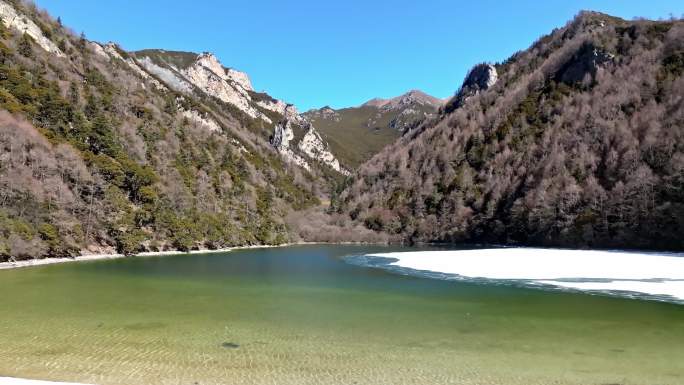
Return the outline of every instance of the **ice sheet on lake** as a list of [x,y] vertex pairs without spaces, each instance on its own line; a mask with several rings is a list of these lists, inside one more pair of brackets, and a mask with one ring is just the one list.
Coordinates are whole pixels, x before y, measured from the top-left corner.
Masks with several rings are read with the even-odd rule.
[[662,253],[647,253],[553,249],[516,248],[461,250],[447,251],[430,251],[372,254],[367,257],[389,258],[393,261],[385,266],[440,274],[445,278],[454,277],[493,280],[517,281],[535,286],[550,285],[557,288],[587,291],[598,291],[622,295],[631,293],[653,296],[657,299],[670,299],[682,303],[684,299],[684,254]]

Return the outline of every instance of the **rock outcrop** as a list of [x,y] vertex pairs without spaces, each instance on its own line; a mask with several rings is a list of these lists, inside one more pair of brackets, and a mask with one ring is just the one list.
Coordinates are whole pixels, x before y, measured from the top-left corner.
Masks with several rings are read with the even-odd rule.
[[596,47],[592,44],[584,44],[570,60],[562,66],[556,75],[556,79],[561,82],[568,84],[573,84],[583,82],[588,75],[593,81],[599,68],[605,65],[613,60],[614,55]]
[[311,160],[319,162],[345,175],[350,175],[349,171],[343,168],[340,164],[339,160],[333,155],[328,146],[310,122],[300,117],[299,123],[292,119],[286,119],[275,126],[273,135],[271,139],[272,144],[287,160],[300,166],[310,171],[312,167],[310,162]]
[[272,120],[252,105],[251,97],[248,91],[253,91],[251,84],[247,75],[241,72],[233,70],[227,71],[213,54],[209,53],[204,53],[199,55],[193,64],[187,69],[181,70],[181,73],[195,86],[207,94],[215,97],[222,101],[235,106],[248,115],[253,118],[259,118],[269,123]]
[[187,94],[192,94],[193,90],[193,86],[176,71],[172,69],[160,66],[148,57],[142,57],[137,60],[146,71],[155,76],[171,88],[179,92]]
[[286,159],[290,162],[302,167],[308,171],[311,171],[311,166],[303,156],[294,151],[293,146],[290,145],[295,139],[295,128],[292,120],[285,120],[277,124],[274,129],[274,133],[271,139],[271,143],[278,152]]
[[345,175],[349,175],[350,173],[342,167],[339,162],[329,149],[328,145],[323,140],[319,134],[309,122],[308,128],[303,138],[298,144],[298,148],[309,157],[316,160]]
[[[247,73],[224,67],[215,55],[208,53],[197,55],[184,52],[170,52],[158,50],[148,50],[134,53],[137,61],[133,61],[131,65],[138,63],[147,71],[176,91],[189,95],[199,92],[234,106],[252,119],[258,119],[267,124],[273,124],[273,113],[278,115],[279,122],[274,125],[271,143],[285,159],[310,171],[314,163],[320,163],[342,173],[348,173],[332,153],[328,145],[321,137],[309,120],[300,114],[294,105],[271,97],[264,93],[255,92]],[[212,130],[221,129],[219,125],[195,111],[181,111],[185,117]]]
[[59,57],[65,57],[65,54],[59,49],[55,43],[45,36],[43,32],[31,19],[20,13],[12,6],[4,1],[0,0],[0,18],[5,27],[17,30],[22,33],[25,33],[29,36],[42,48],[46,51]]
[[481,92],[490,88],[495,85],[498,79],[498,74],[496,68],[492,64],[483,63],[475,66],[470,70],[457,94],[445,105],[445,112],[449,113],[460,107],[471,97]]

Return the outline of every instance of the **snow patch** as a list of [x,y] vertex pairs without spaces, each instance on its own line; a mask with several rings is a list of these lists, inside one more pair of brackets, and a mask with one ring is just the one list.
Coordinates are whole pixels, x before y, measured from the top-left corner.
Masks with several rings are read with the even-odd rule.
[[431,251],[373,254],[368,256],[395,259],[387,266],[436,273],[442,278],[453,279],[475,279],[517,281],[535,286],[548,285],[558,288],[586,291],[596,291],[619,295],[625,292],[661,299],[665,297],[676,302],[684,302],[684,254],[664,253],[640,253],[632,252],[521,248],[502,248],[496,249],[457,250],[451,251]]

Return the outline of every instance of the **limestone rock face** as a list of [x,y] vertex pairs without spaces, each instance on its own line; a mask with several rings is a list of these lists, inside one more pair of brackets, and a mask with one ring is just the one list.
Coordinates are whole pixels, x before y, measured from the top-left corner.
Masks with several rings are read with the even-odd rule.
[[337,171],[345,175],[349,175],[350,173],[341,167],[339,162],[330,151],[326,143],[322,139],[318,133],[310,123],[306,133],[297,146],[300,150],[311,158],[319,161]]
[[58,48],[56,44],[46,37],[41,30],[31,19],[20,13],[11,5],[4,1],[0,0],[0,17],[5,27],[17,30],[22,33],[25,33],[29,36],[44,50],[59,57],[65,57],[65,54]]
[[[339,161],[332,153],[327,145],[310,122],[303,120],[303,126],[298,125],[292,120],[288,119],[275,126],[274,133],[271,140],[272,145],[289,161],[298,165],[310,171],[312,168],[310,162],[312,160],[322,163],[336,171],[348,176],[350,173],[340,165]],[[300,131],[301,138],[297,141],[295,130]]]
[[221,65],[216,66],[217,62],[204,55],[200,55],[195,63],[187,69],[182,72],[191,83],[202,91],[211,96],[213,96],[224,102],[234,105],[252,118],[260,118],[271,124],[271,120],[251,105],[251,97],[243,85],[232,81],[225,72]]
[[449,101],[445,107],[446,112],[448,113],[460,107],[471,97],[494,86],[498,79],[498,74],[496,69],[492,64],[483,63],[475,66],[470,70],[456,96]]
[[223,67],[223,66],[213,53],[204,53],[199,55],[195,64],[203,66],[207,68],[224,80],[232,82],[243,90],[246,91],[254,91],[249,78],[247,74],[233,69]]
[[[313,162],[318,162],[342,173],[348,173],[340,164],[325,142],[310,122],[298,112],[295,106],[271,97],[264,93],[255,92],[247,74],[236,70],[227,68],[212,53],[205,53],[195,56],[191,53],[176,53],[164,51],[156,51],[156,56],[149,51],[142,52],[134,54],[137,59],[133,64],[140,63],[144,70],[152,74],[176,91],[189,95],[199,92],[222,101],[235,107],[253,119],[259,119],[268,124],[272,124],[272,112],[277,114],[280,121],[274,125],[273,134],[270,139],[272,144],[285,159],[311,171]],[[180,111],[186,118],[213,131],[220,130],[220,125],[195,111]],[[173,58],[167,55],[175,55]]]
[[487,89],[491,87],[497,82],[498,78],[498,74],[496,69],[493,65],[489,64],[481,64],[474,67],[470,72],[464,83],[464,87],[471,89],[478,89],[483,90]]
[[312,168],[304,157],[294,151],[290,145],[290,144],[295,138],[292,120],[286,120],[277,124],[274,129],[274,133],[271,142],[275,149],[288,161],[294,163],[310,172]]
[[171,88],[182,93],[191,94],[193,90],[192,85],[177,72],[169,68],[163,67],[157,64],[151,59],[148,57],[143,57],[138,59],[138,63],[148,72],[158,78]]
[[294,105],[285,102],[280,100],[272,99],[267,101],[263,100],[257,101],[257,105],[263,108],[277,113],[283,115],[284,118],[298,124],[304,124],[306,120],[298,111]]

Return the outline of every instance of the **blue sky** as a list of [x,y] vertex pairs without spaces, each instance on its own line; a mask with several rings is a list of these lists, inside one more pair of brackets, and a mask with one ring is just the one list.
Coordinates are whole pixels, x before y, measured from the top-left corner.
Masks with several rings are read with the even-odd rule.
[[482,61],[499,62],[516,51],[527,48],[539,36],[563,25],[581,9],[591,9],[630,19],[636,16],[658,19],[684,15],[684,0],[573,0],[459,1],[455,0],[395,1],[253,0],[220,1],[140,0],[35,0],[38,4],[78,33],[84,31],[89,39],[105,42],[114,40],[127,50],[150,48],[214,52],[225,65],[248,73],[256,89],[295,104],[301,110],[329,105],[336,108],[357,105],[371,98],[396,96],[412,89],[419,89],[441,98],[453,95],[471,66]]

